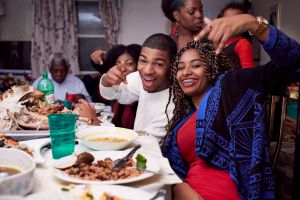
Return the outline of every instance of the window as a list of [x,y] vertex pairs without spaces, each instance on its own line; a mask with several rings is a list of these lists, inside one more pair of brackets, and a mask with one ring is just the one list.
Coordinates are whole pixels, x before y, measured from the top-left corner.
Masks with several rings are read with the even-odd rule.
[[31,54],[31,42],[29,41],[0,41],[0,69],[7,69],[12,70],[10,69],[21,70],[19,69],[26,70],[30,70],[31,68],[30,62]]
[[105,36],[105,30],[102,24],[102,22],[99,16],[99,2],[90,0],[90,1],[77,0],[76,5],[78,24],[79,33],[78,37],[79,53],[78,57],[79,61],[80,71],[95,71],[90,61],[90,57],[89,56],[92,51],[97,48],[107,49],[107,46]]

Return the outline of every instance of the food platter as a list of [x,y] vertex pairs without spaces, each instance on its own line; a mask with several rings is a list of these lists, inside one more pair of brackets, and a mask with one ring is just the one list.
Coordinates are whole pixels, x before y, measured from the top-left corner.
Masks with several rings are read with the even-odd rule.
[[[146,172],[134,177],[124,179],[112,180],[107,180],[103,181],[99,180],[86,180],[78,178],[72,177],[67,174],[63,171],[58,169],[53,169],[54,171],[54,175],[58,178],[64,181],[72,183],[81,184],[122,184],[134,182],[142,180],[150,177],[154,175],[154,173]],[[95,152],[90,152],[95,158],[95,160],[102,160],[106,158],[110,158],[114,160],[124,157],[129,151],[99,151]],[[147,161],[147,170],[150,170],[154,172],[158,172],[160,170],[160,166],[159,161],[155,158],[149,155],[142,153],[143,156],[146,157]],[[136,154],[132,157],[135,158]]]
[[[83,185],[78,185],[73,188],[63,188],[59,191],[50,193],[52,192],[37,193],[26,197],[27,200],[53,199],[62,200],[84,199],[83,197],[84,193],[88,186],[95,200],[96,199],[100,199],[101,195],[103,195],[104,192],[109,194],[114,195],[122,199],[139,200],[148,200],[150,199],[155,195],[140,189],[126,186],[114,185],[91,185],[87,186]],[[162,199],[164,198],[162,197],[157,199],[157,200]],[[63,190],[67,190],[68,191],[63,191]]]

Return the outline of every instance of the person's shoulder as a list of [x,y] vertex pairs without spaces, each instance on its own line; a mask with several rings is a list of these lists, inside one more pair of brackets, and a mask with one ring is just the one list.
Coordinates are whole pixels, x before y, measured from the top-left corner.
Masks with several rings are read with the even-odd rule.
[[37,78],[36,78],[34,82],[32,84],[33,87],[37,88],[38,82],[41,80],[42,76],[41,76]]
[[78,77],[72,74],[68,74],[66,78],[67,81],[76,82],[82,82],[82,80]]
[[127,75],[126,80],[127,78],[128,83],[137,84],[142,84],[141,78],[139,73],[140,72],[136,71],[134,72],[133,72]]
[[239,39],[238,43],[237,41],[237,46],[240,45],[251,45],[252,46],[250,42],[248,41],[250,40],[246,40],[248,39],[241,37],[243,38]]

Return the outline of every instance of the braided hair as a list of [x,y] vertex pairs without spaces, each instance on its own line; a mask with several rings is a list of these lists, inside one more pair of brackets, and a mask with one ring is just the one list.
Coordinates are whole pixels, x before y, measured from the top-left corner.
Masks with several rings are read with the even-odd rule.
[[166,126],[167,132],[166,136],[162,139],[161,144],[165,141],[169,134],[176,126],[179,122],[187,116],[194,107],[191,97],[186,95],[181,88],[177,79],[176,80],[176,75],[178,71],[178,64],[180,59],[184,52],[188,50],[193,49],[197,50],[200,56],[201,61],[204,63],[204,68],[205,74],[208,79],[209,83],[214,84],[220,75],[225,73],[227,71],[231,70],[228,59],[224,54],[216,55],[215,52],[214,44],[206,39],[201,41],[194,41],[189,43],[178,52],[174,60],[170,69],[169,90],[169,101],[166,107],[166,111],[171,101],[171,96],[173,97],[173,101],[175,105],[173,112],[173,116]]

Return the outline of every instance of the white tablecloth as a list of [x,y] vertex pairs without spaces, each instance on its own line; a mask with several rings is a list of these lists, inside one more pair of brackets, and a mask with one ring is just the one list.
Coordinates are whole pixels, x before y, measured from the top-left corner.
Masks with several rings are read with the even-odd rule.
[[[64,186],[71,184],[60,180],[53,175],[52,168],[49,159],[47,159],[45,163],[41,165],[37,165],[35,172],[35,182],[32,194],[37,193],[45,193],[54,192],[60,190]],[[155,175],[149,178],[136,182],[126,184],[124,185],[142,189],[151,193],[156,193],[160,188],[165,187],[169,190],[169,186],[173,184],[182,182],[175,174],[173,175]],[[157,141],[154,137],[150,136],[139,136],[137,140],[135,140],[134,144],[141,144],[142,146],[140,150],[141,154],[143,152],[156,158],[160,163],[161,167],[160,172],[166,172],[170,173],[174,171],[171,168],[167,159],[162,156],[159,145]],[[31,147],[33,147],[35,151],[39,151],[39,147],[49,141],[49,138],[39,139],[21,142],[26,144]],[[87,148],[80,144],[76,146],[75,152],[82,152],[88,150]],[[45,158],[51,157],[51,152],[46,152]],[[166,198],[166,199],[170,199],[170,190]]]

